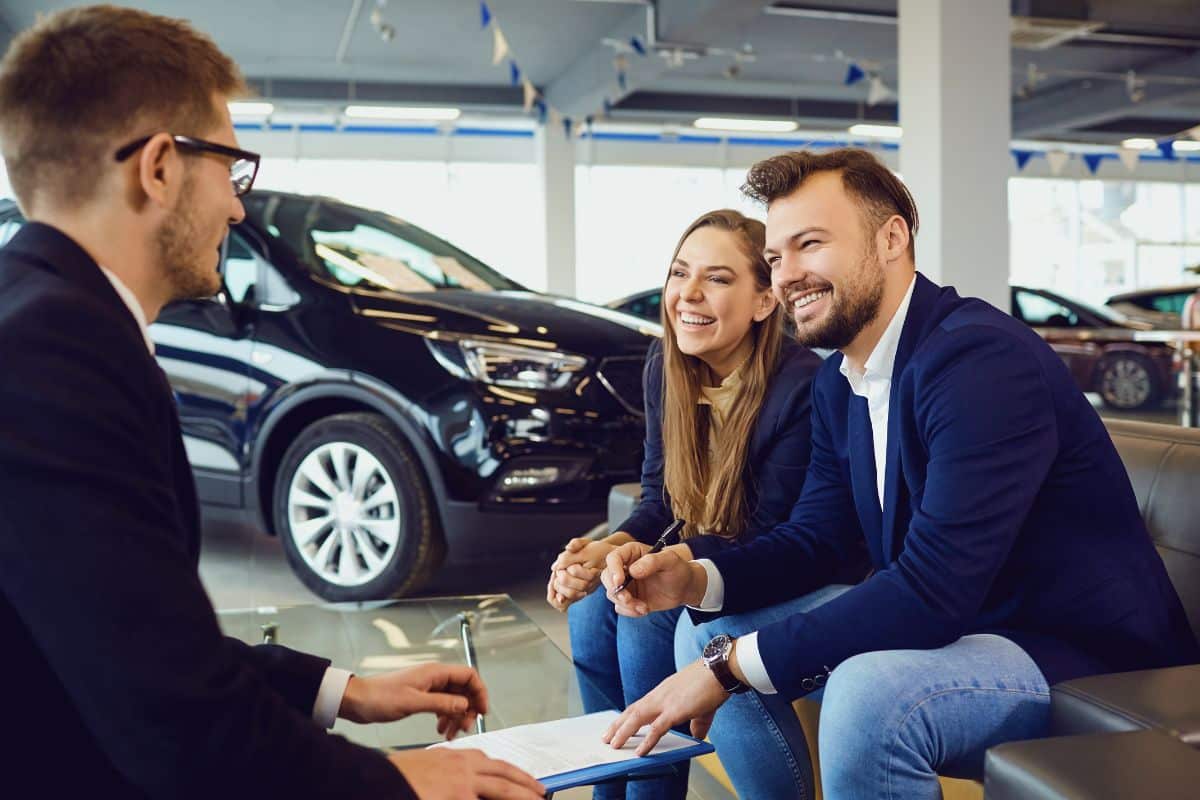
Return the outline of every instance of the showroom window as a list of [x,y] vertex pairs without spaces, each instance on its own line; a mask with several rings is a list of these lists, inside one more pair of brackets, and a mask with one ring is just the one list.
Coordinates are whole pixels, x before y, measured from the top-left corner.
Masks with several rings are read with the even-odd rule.
[[1139,288],[1194,283],[1199,279],[1186,269],[1200,260],[1200,187],[1183,183],[1015,178],[1009,181],[1011,282],[1050,289],[1088,302],[1101,303],[1114,294]]

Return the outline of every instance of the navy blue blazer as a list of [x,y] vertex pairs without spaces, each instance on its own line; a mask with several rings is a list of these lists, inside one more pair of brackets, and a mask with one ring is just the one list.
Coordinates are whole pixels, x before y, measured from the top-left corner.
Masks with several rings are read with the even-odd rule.
[[380,754],[319,729],[310,716],[328,661],[273,645],[250,646],[223,636],[197,572],[201,534],[200,513],[171,390],[129,310],[89,254],[55,227],[29,222],[0,252],[0,584],[0,676],[7,711],[22,731],[5,745],[5,796],[227,798],[362,796],[416,798],[403,778]]
[[[812,380],[823,363],[819,356],[789,338],[784,341],[775,375],[771,378],[754,431],[747,464],[747,504],[752,513],[743,540],[786,519],[802,488],[810,455],[810,417]],[[655,343],[648,354],[643,376],[646,428],[640,504],[618,529],[629,533],[642,542],[653,544],[674,518],[663,482],[664,466],[662,433],[663,359],[660,343]],[[692,537],[687,542],[696,558],[706,557],[733,544],[729,538],[714,535]]]
[[969,633],[992,632],[1009,638],[1030,654],[1050,683],[1090,674],[1167,666],[1200,660],[1200,653],[1179,599],[1141,519],[1129,478],[1104,426],[1054,351],[1026,326],[978,299],[965,298],[918,275],[895,361],[890,396],[884,502],[880,510],[869,416],[865,399],[855,396],[840,371],[841,353],[828,359],[813,383],[812,456],[803,492],[787,521],[750,542],[712,555],[726,585],[722,615],[757,609],[803,595],[827,583],[832,568],[864,538],[876,571],[870,578],[829,603],[764,628],[758,636],[760,655],[776,689],[791,699],[806,693],[842,660],[869,651],[939,648]]

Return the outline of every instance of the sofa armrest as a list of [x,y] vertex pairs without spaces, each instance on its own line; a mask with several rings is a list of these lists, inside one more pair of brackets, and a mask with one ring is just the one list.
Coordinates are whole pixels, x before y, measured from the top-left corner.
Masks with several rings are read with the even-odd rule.
[[1193,746],[1200,746],[1200,665],[1100,675],[1064,682],[1051,688],[1051,733],[1055,736],[1154,729],[1168,733]]
[[1200,753],[1160,730],[1134,732],[1061,737],[1007,743],[988,749],[985,762],[984,800],[1063,800],[1067,798],[1086,798],[1090,800],[1126,800],[1130,798],[1154,798],[1158,800],[1194,800],[1200,781]]

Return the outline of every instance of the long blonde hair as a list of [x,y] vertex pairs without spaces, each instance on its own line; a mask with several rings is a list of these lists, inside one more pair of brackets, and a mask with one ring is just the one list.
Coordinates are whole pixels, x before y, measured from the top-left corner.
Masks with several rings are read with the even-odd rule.
[[[665,487],[675,516],[686,521],[682,537],[695,536],[702,530],[733,538],[745,532],[751,512],[747,498],[747,465],[751,435],[770,380],[777,367],[783,339],[783,308],[778,304],[766,319],[752,323],[749,335],[755,339],[752,353],[741,371],[742,391],[719,433],[710,465],[709,446],[711,406],[697,403],[709,369],[699,358],[682,353],[672,326],[669,310],[664,302],[661,308],[663,331],[663,434]],[[705,213],[685,229],[671,259],[672,266],[685,240],[699,228],[712,227],[735,234],[748,261],[758,290],[770,289],[770,269],[764,257],[765,225],[730,208]]]

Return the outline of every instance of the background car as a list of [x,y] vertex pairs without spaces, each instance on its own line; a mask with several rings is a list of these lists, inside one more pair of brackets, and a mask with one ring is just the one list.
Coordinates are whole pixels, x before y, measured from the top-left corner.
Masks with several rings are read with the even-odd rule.
[[[1167,345],[1135,342],[1130,334],[1134,331],[1149,329],[1149,324],[1132,321],[1109,309],[1097,308],[1045,290],[1013,286],[1010,313],[1034,328],[1051,346],[1065,362],[1082,391],[1098,393],[1105,405],[1117,410],[1130,411],[1154,407],[1170,396],[1175,383],[1175,370],[1172,350]],[[660,317],[661,289],[650,289],[610,302],[609,307],[657,321]]]
[[1181,315],[1187,299],[1200,289],[1200,284],[1192,284],[1169,287],[1143,289],[1114,295],[1105,302],[1107,306],[1133,320],[1148,323],[1159,329],[1177,330],[1182,327]]
[[[310,589],[329,600],[363,600],[412,592],[447,558],[457,564],[550,552],[603,519],[610,486],[639,479],[644,431],[641,376],[645,353],[659,329],[634,317],[580,302],[531,292],[432,234],[389,216],[322,198],[262,191],[246,197],[247,219],[232,230],[221,253],[224,289],[216,298],[179,302],[166,307],[151,328],[157,357],[175,392],[184,437],[201,499],[209,511],[223,509],[281,538],[291,567]],[[24,221],[14,203],[0,201],[0,234],[6,241]]]

